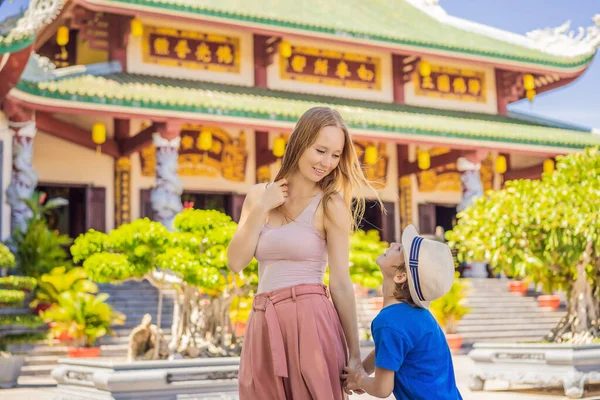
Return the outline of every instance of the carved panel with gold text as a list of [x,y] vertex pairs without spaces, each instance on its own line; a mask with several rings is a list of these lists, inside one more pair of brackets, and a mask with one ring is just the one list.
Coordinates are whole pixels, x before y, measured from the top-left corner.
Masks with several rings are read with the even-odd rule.
[[[231,137],[229,133],[218,127],[195,125],[184,125],[180,133],[181,137],[179,152],[179,159],[178,172],[179,176],[187,176],[222,177],[233,182],[244,182],[246,165],[248,155],[246,145],[246,136],[242,130],[237,138]],[[155,176],[155,147],[151,145],[141,150],[140,155],[143,176]],[[207,151],[201,150],[199,146],[199,136],[204,131],[209,131],[212,136],[212,147]]]

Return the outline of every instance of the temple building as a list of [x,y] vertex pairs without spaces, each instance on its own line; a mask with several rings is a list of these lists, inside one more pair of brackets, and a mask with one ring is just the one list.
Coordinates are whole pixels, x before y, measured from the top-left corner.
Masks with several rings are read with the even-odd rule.
[[554,157],[600,144],[600,137],[589,128],[509,111],[508,105],[524,98],[535,103],[537,95],[568,85],[588,69],[600,42],[600,16],[583,35],[572,35],[565,27],[540,29],[522,36],[450,16],[433,0],[397,0],[388,2],[291,0],[245,2],[242,10],[236,0],[54,0],[56,18],[33,34],[6,39],[24,16],[16,15],[9,27],[0,26],[0,99],[4,116],[0,117],[2,238],[24,223],[27,212],[21,199],[37,188],[52,197],[66,197],[70,203],[51,217],[51,225],[73,238],[91,228],[106,231],[137,218],[149,217],[171,227],[173,217],[186,206],[221,210],[237,221],[245,195],[253,184],[274,179],[290,133],[300,115],[315,104],[337,108],[348,122],[367,177],[374,182],[388,212],[384,216],[371,198],[362,226],[379,230],[383,240],[396,240],[403,226],[414,222],[424,234],[433,234],[438,225],[450,230],[458,212],[486,190],[500,189],[506,180],[538,177],[554,168]]

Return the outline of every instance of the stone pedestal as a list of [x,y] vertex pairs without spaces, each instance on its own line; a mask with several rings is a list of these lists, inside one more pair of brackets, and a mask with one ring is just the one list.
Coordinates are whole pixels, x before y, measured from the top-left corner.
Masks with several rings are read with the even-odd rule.
[[189,359],[168,361],[157,361],[117,362],[98,359],[61,359],[58,366],[52,372],[52,377],[58,382],[58,393],[55,400],[150,400],[237,399],[238,385],[237,377],[239,365],[239,358],[218,358]]
[[475,363],[469,388],[474,391],[484,390],[485,380],[496,379],[518,384],[525,384],[541,387],[563,386],[566,395],[570,398],[581,398],[584,393],[584,386],[588,383],[600,383],[600,344],[582,345],[554,344],[512,344],[476,343],[469,356]]

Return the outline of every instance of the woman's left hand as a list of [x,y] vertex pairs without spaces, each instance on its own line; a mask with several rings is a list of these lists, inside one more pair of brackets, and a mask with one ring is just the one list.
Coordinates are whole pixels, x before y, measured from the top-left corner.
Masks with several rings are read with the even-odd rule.
[[[348,362],[348,367],[344,369],[347,375],[351,370],[355,378],[361,375],[367,375],[362,365],[362,361],[358,358],[350,358]],[[360,395],[366,393],[361,389],[355,387],[354,385],[352,389],[346,388],[348,395],[348,391],[350,391]],[[344,378],[348,378],[345,375]]]

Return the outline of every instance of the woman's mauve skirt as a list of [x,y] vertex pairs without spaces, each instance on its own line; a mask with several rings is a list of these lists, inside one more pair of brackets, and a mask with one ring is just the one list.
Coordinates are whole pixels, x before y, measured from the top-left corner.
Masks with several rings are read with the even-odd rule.
[[239,400],[340,400],[347,399],[342,387],[341,375],[347,362],[347,351],[345,338],[338,315],[329,297],[328,289],[324,285],[312,284],[303,284],[256,295],[247,325],[241,357],[239,375]]

